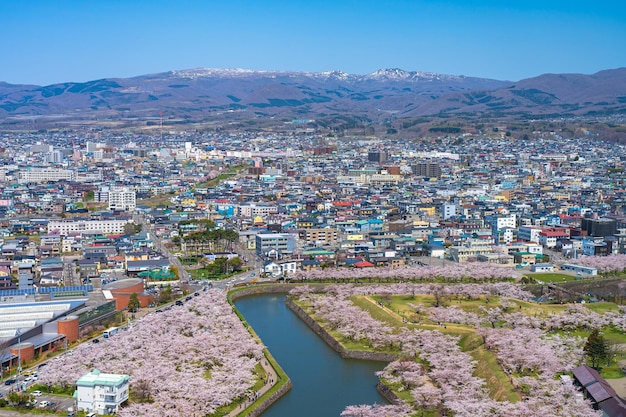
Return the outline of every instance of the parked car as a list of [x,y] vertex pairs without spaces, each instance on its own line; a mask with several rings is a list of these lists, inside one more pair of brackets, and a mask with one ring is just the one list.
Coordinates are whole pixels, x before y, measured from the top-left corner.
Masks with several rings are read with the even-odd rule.
[[36,390],[31,393],[32,396],[38,397],[42,395],[42,392],[40,390]]
[[48,407],[50,404],[50,402],[45,400],[44,400],[39,403],[39,407],[42,408]]

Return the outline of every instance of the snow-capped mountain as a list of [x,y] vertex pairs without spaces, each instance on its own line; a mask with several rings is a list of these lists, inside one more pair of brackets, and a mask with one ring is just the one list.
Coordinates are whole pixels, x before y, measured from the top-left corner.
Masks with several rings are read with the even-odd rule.
[[626,111],[626,68],[602,71],[593,75],[573,74],[549,74],[516,82],[388,68],[361,75],[347,73],[338,69],[320,72],[274,71],[266,70],[196,68],[125,78],[110,78],[81,83],[64,83],[46,86],[0,84],[0,123],[18,124],[23,120],[32,120],[33,116],[53,116],[50,123],[68,120],[131,118],[142,120],[161,114],[168,118],[199,122],[223,119],[232,120],[280,116],[286,119],[318,119],[331,115],[347,115],[371,122],[386,120],[392,115],[396,118],[422,116],[457,115],[498,118],[516,115],[558,114],[564,111],[576,116],[599,111],[605,113]]

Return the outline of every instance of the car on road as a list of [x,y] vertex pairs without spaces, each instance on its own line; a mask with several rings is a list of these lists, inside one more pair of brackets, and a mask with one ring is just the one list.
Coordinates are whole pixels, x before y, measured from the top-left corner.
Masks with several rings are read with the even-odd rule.
[[17,379],[16,379],[10,378],[12,379],[8,379],[5,381],[5,385],[10,385],[17,382]]
[[181,300],[177,300],[175,303],[176,306],[183,306],[183,302]]
[[92,342],[93,343],[99,343],[100,341],[100,340],[96,338],[97,339],[93,339]]
[[42,395],[42,392],[40,390],[36,390],[31,393],[32,396],[38,397]]

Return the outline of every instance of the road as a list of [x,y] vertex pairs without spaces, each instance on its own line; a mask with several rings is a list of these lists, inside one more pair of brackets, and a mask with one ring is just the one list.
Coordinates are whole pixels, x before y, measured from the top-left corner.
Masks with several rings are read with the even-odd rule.
[[63,280],[65,286],[74,286],[82,284],[80,278],[76,272],[76,264],[73,262],[81,258],[81,256],[75,255],[69,256],[62,256],[63,264]]
[[190,280],[190,276],[178,258],[178,257],[172,255],[167,248],[156,234],[151,224],[146,221],[145,216],[138,214],[134,214],[134,221],[142,226],[142,231],[150,234],[150,238],[154,246],[154,250],[160,253],[169,260],[170,264],[178,269],[179,273],[179,277],[182,284],[187,284]]
[[[263,265],[263,261],[259,259],[255,252],[242,247],[238,242],[233,244],[233,249],[241,256],[244,261],[253,271],[244,272],[214,283],[218,288],[225,287],[228,282],[232,286],[237,283],[248,282],[258,279],[260,271]],[[170,264],[178,269],[181,283],[186,285],[189,284],[193,285],[194,281],[190,279],[190,274],[186,271],[179,258],[171,254],[167,248],[156,234],[151,224],[147,222],[144,215],[139,214],[135,214],[134,219],[135,223],[140,224],[143,232],[150,233],[150,237],[154,245],[154,250],[160,253],[169,260]],[[252,273],[255,275],[250,275]]]

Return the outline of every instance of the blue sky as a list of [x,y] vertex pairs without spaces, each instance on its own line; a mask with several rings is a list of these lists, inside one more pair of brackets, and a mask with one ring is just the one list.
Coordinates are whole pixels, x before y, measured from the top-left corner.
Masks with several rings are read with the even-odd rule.
[[492,0],[461,1],[357,0],[226,0],[180,0],[174,1],[152,0],[8,0],[0,2],[0,81],[16,84],[49,84],[68,81],[79,82],[108,77],[128,77],[171,70],[202,67],[308,71],[342,70],[349,73],[364,74],[383,68],[392,68],[491,78],[514,81],[547,73],[571,72],[590,73],[626,65],[626,2],[613,0],[580,1]]

